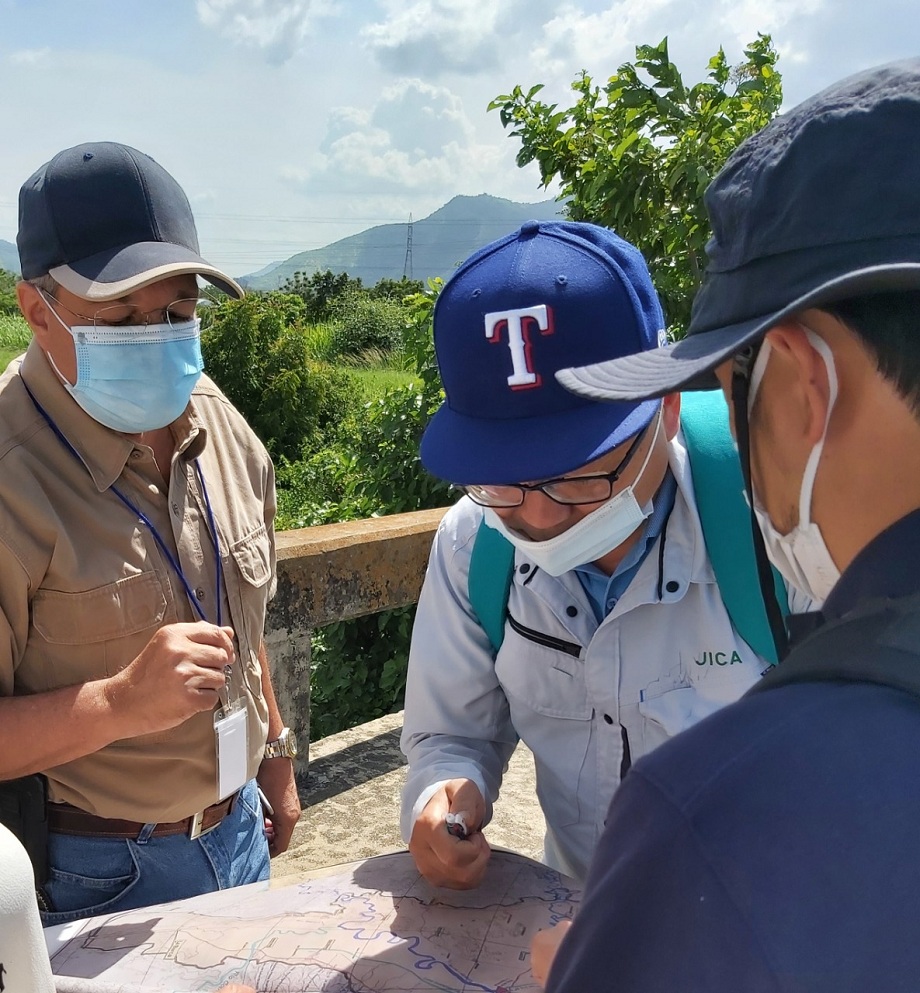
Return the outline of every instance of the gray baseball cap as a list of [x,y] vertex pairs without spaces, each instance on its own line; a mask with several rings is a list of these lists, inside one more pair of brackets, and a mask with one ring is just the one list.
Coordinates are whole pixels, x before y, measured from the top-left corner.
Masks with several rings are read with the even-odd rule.
[[601,363],[558,371],[557,378],[569,390],[596,399],[627,402],[661,396],[679,390],[715,386],[712,370],[787,317],[808,308],[867,293],[920,288],[920,59],[914,58],[881,66],[846,78],[779,117],[736,149],[706,191],[705,200],[713,232],[706,249],[708,262],[702,286],[695,299],[686,338],[674,344]]
[[200,256],[196,228],[189,201],[176,180],[149,156],[125,145],[112,142],[92,142],[62,150],[32,175],[20,189],[18,245],[23,279],[49,274],[67,290],[87,300],[104,301],[115,299],[162,279],[181,274],[198,274],[234,297],[243,297],[243,290],[232,278]]

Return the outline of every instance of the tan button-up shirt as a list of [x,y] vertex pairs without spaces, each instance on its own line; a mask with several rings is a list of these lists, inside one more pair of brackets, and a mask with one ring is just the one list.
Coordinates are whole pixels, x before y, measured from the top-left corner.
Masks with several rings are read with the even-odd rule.
[[[171,427],[176,445],[168,489],[149,448],[92,420],[68,394],[33,341],[22,361],[14,361],[0,379],[0,695],[36,693],[116,674],[138,655],[157,629],[169,623],[199,620],[181,581],[148,528],[111,490],[113,483],[150,520],[178,564],[207,621],[218,622],[217,557],[196,462],[204,479],[218,534],[221,578],[221,622],[234,628],[238,659],[229,695],[243,700],[248,711],[250,776],[258,770],[266,738],[267,716],[258,657],[267,601],[274,591],[274,473],[265,449],[242,418],[213,383],[203,376],[185,413]],[[94,753],[46,771],[52,800],[68,802],[99,815],[145,822],[170,822],[189,815],[217,801],[214,714],[206,711],[168,731],[117,741]],[[73,450],[57,436],[27,392],[23,381]]]

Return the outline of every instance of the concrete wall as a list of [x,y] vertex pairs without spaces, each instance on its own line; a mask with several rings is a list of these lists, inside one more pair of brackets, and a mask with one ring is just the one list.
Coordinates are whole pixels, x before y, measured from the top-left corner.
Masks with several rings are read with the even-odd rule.
[[302,755],[297,764],[298,780],[306,782],[310,717],[310,649],[312,629],[331,623],[417,602],[433,535],[444,512],[444,508],[277,533],[276,538],[278,558],[278,589],[267,616],[265,636],[274,687],[281,712],[287,722],[298,734]]

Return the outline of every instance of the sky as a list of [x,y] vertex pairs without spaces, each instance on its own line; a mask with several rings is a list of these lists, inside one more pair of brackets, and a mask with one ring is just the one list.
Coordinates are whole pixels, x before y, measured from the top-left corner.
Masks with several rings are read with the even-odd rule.
[[0,239],[15,241],[18,189],[27,177],[59,150],[85,141],[115,140],[147,152],[176,177],[193,203],[204,257],[238,276],[378,224],[422,219],[457,194],[488,194],[528,203],[548,198],[535,166],[519,169],[513,161],[519,146],[486,105],[499,94],[544,83],[543,98],[570,107],[571,83],[583,69],[601,84],[643,44],[656,44],[667,35],[671,57],[689,83],[705,77],[707,61],[721,46],[733,63],[759,32],[771,34],[779,53],[787,108],[855,70],[920,53],[920,15],[913,0],[561,0],[0,0],[0,91],[4,96],[5,141],[0,162]]

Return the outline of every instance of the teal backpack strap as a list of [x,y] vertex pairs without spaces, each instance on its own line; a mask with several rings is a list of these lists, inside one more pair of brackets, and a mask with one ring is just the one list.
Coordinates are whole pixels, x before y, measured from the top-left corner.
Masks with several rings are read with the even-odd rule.
[[514,547],[497,531],[483,521],[478,528],[471,555],[468,584],[469,599],[472,608],[489,638],[495,655],[498,651],[503,641],[508,601],[514,566]]
[[[744,487],[740,464],[730,434],[727,405],[721,390],[683,393],[681,400],[681,424],[688,452],[696,500],[704,538],[723,602],[736,630],[755,651],[773,665],[779,660],[760,587],[752,535],[750,511],[743,495]],[[786,591],[780,576],[774,568],[773,573],[776,597],[784,618],[789,612]]]

